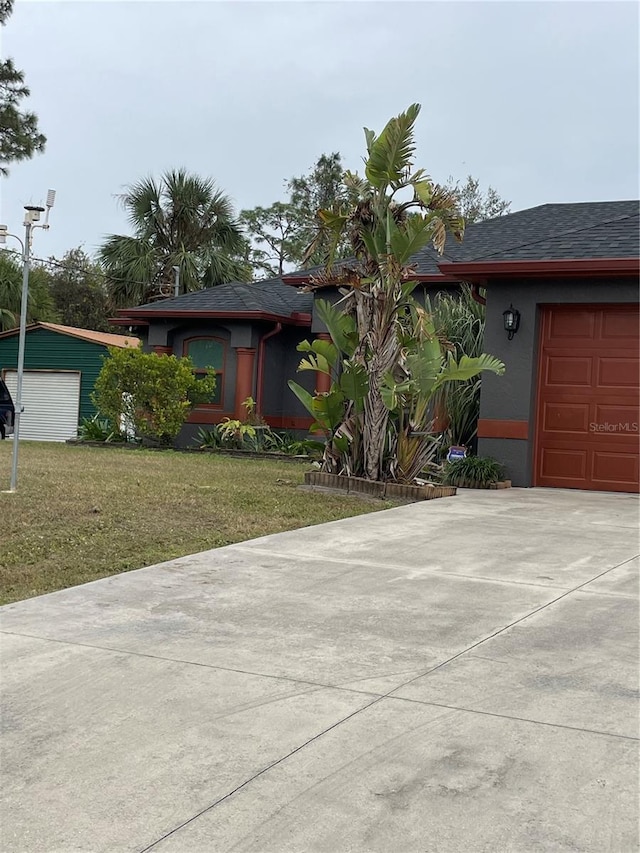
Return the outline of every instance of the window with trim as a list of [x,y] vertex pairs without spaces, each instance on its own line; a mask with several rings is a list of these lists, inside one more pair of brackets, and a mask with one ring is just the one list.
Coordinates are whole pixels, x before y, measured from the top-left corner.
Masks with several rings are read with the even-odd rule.
[[207,405],[222,406],[223,398],[224,371],[226,352],[226,345],[224,341],[212,337],[187,339],[184,344],[184,354],[190,357],[194,365],[194,371],[197,378],[203,378],[208,370],[214,370],[216,375],[216,387]]

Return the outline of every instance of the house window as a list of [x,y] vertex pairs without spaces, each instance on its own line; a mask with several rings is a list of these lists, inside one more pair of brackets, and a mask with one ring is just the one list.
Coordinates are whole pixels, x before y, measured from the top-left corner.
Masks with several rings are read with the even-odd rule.
[[190,357],[194,365],[194,371],[197,378],[204,378],[208,370],[214,370],[216,374],[216,386],[208,405],[221,406],[223,400],[224,370],[226,351],[225,341],[215,338],[201,338],[187,339],[184,345],[184,354]]

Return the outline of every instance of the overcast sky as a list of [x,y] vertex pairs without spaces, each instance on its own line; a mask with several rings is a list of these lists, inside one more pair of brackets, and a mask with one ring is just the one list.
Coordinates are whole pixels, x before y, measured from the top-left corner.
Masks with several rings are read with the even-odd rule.
[[32,93],[29,103],[49,140],[45,154],[11,168],[10,177],[1,183],[0,221],[21,230],[22,204],[43,200],[49,186],[58,191],[49,233],[36,233],[35,256],[59,255],[80,243],[92,253],[107,233],[127,233],[127,223],[114,195],[141,176],[180,166],[215,179],[240,208],[268,204],[283,197],[283,179],[306,171],[322,152],[341,151],[346,167],[358,168],[364,148],[363,125],[379,130],[388,118],[416,100],[424,106],[418,125],[418,163],[439,180],[471,173],[512,201],[513,210],[545,203],[638,197],[638,6],[632,2],[358,2],[133,2],[17,2],[3,34],[2,50],[24,70]]

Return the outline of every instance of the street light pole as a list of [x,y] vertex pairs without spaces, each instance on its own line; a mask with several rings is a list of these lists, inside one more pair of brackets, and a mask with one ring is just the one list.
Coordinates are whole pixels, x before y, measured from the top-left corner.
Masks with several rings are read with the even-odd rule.
[[23,410],[22,393],[24,366],[24,357],[26,333],[26,319],[27,315],[31,235],[33,224],[33,213],[37,213],[39,219],[39,213],[45,208],[38,208],[36,212],[28,209],[25,219],[25,239],[23,249],[23,272],[20,321],[16,395],[13,440],[13,448],[10,491],[14,492],[17,487],[17,477],[19,446],[19,439],[21,415]]
[[48,190],[46,204],[46,215],[43,225],[34,224],[40,221],[40,214],[45,211],[44,207],[32,205],[25,205],[25,238],[24,243],[15,235],[9,234],[7,226],[0,224],[0,245],[4,243],[7,236],[15,237],[22,246],[23,275],[22,284],[17,372],[16,394],[13,433],[13,445],[10,492],[16,492],[19,449],[19,440],[21,416],[24,410],[23,401],[23,388],[24,360],[26,337],[26,326],[29,292],[29,275],[32,232],[34,228],[49,229],[49,213],[55,202],[55,190]]

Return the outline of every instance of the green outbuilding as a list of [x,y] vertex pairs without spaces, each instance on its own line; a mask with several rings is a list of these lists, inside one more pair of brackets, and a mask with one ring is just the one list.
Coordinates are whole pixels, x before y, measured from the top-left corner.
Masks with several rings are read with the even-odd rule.
[[[40,322],[28,326],[26,331],[23,386],[23,408],[20,435],[23,439],[49,441],[63,441],[76,437],[79,422],[84,418],[91,418],[96,412],[91,400],[91,394],[109,347],[136,347],[140,343],[137,337],[105,333],[50,323]],[[13,329],[0,334],[0,372],[15,402],[16,396],[19,329]]]

